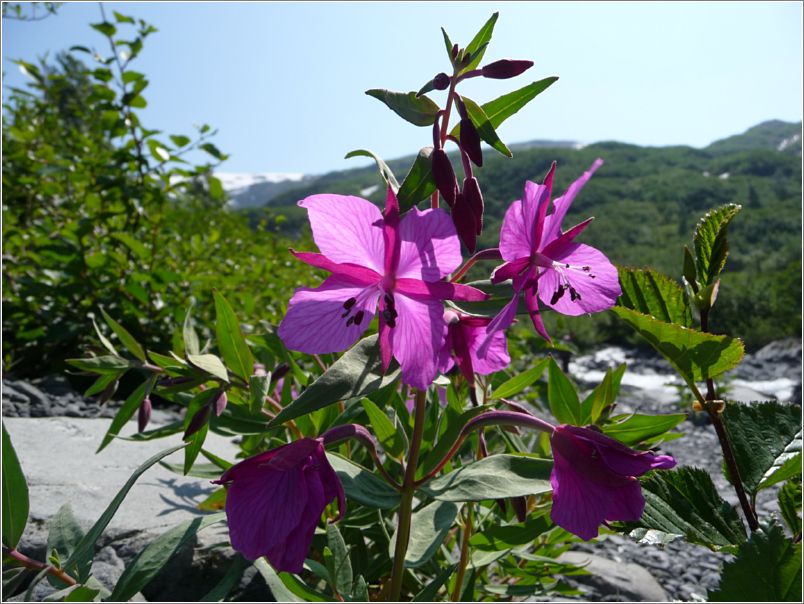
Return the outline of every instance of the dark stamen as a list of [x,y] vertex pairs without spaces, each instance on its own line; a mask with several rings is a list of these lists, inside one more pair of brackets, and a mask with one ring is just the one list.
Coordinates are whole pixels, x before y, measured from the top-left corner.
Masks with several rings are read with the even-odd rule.
[[551,305],[555,305],[561,298],[563,295],[565,291],[564,286],[559,286],[558,288],[553,295],[550,301]]
[[582,269],[583,271],[588,272],[592,269],[591,268],[590,266],[583,266]]
[[357,312],[353,318],[354,324],[358,326],[361,322],[364,316],[364,312],[365,311],[361,310]]
[[571,299],[572,301],[581,300],[581,297],[574,288],[570,287],[570,289],[569,287]]
[[352,306],[354,306],[356,302],[356,298],[352,297],[346,301],[344,302],[343,307],[344,309],[348,310],[352,308]]
[[384,299],[385,303],[388,308],[392,309],[395,307],[395,303],[393,297],[389,294],[385,293]]
[[355,317],[349,317],[349,318],[346,323],[347,328],[350,325],[355,322]]
[[565,268],[570,268],[570,264],[566,263],[565,266]]
[[394,310],[384,309],[382,313],[383,318],[388,326],[392,328],[395,327],[395,319],[398,315]]

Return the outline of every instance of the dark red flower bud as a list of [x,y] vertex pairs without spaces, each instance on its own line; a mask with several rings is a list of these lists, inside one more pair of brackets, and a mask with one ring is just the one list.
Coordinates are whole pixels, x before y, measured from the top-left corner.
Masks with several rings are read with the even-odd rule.
[[521,497],[514,497],[510,499],[510,501],[515,512],[518,520],[521,523],[525,522],[527,518],[527,498],[523,496]]
[[138,431],[143,432],[147,426],[150,420],[152,412],[152,405],[151,401],[149,397],[145,397],[141,403],[139,407],[138,416]]
[[450,84],[450,78],[447,74],[442,72],[438,74],[434,77],[432,82],[434,89],[439,90],[444,90],[448,88]]
[[480,70],[483,77],[495,79],[506,79],[516,77],[531,67],[534,63],[528,60],[499,60],[485,66]]
[[457,181],[450,161],[446,153],[443,149],[435,149],[432,153],[432,168],[434,180],[439,191],[450,207],[454,206],[457,193]]
[[290,368],[287,363],[280,363],[273,369],[271,381],[273,382],[282,378],[287,374]]
[[219,395],[216,398],[214,404],[215,412],[216,416],[220,416],[226,407],[228,402],[228,398],[225,390],[221,390]]
[[466,246],[470,253],[474,253],[476,246],[476,237],[475,220],[471,209],[462,193],[458,193],[456,199],[452,212],[452,217],[458,236]]
[[451,56],[453,60],[457,58],[459,50],[458,44],[457,43],[453,45],[451,53]]
[[475,223],[476,232],[477,236],[481,234],[483,225],[484,203],[478,180],[474,177],[464,179],[462,193],[472,211]]
[[209,418],[210,408],[209,404],[206,404],[195,412],[183,436],[183,440],[187,440],[191,436],[203,427],[207,422]]
[[475,165],[482,166],[483,162],[483,157],[481,147],[481,139],[473,123],[468,118],[460,119],[460,146]]

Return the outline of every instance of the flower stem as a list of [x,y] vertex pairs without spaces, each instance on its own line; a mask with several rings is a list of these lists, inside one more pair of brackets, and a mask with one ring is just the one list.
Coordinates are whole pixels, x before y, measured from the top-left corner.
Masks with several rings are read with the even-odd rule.
[[77,584],[77,581],[63,570],[32,559],[25,555],[15,549],[9,549],[3,547],[3,554],[13,559],[26,568],[32,569],[40,571],[45,570],[50,574],[71,586]]
[[414,424],[409,453],[402,487],[395,547],[388,601],[399,601],[400,599],[404,569],[404,562],[409,542],[413,500],[416,488],[415,478],[424,429],[426,406],[426,390],[418,390],[415,395]]
[[472,518],[472,509],[471,504],[467,508],[465,523],[463,528],[461,550],[457,572],[455,585],[451,597],[451,601],[456,602],[460,601],[465,574],[469,556],[469,540],[472,534],[473,525]]

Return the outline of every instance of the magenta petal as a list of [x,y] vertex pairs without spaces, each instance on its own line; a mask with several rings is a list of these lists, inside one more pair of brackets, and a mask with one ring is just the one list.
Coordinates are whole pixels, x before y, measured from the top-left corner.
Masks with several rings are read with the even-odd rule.
[[538,281],[534,279],[532,282],[525,286],[525,301],[528,312],[535,329],[548,343],[552,342],[551,338],[547,332],[542,319],[538,303],[537,293]]
[[499,250],[503,259],[509,262],[522,258],[529,258],[531,251],[532,228],[526,224],[522,209],[522,200],[516,200],[507,209],[501,226]]
[[[533,183],[526,183],[525,192],[523,200],[532,195],[535,205],[534,209],[535,213],[535,218],[531,220],[533,231],[531,252],[537,251],[537,246],[542,239],[542,235],[544,231],[544,225],[552,193],[552,185],[554,176],[556,169],[556,163],[554,160],[544,180],[544,184],[540,186]],[[529,185],[532,185],[533,192],[529,192]],[[526,216],[529,210],[525,209]]]
[[629,484],[611,490],[610,495],[610,500],[606,515],[604,520],[611,521],[623,521],[634,522],[640,520],[646,503],[641,491],[641,485],[637,479],[633,479]]
[[[540,276],[539,297],[544,304],[563,314],[573,316],[597,312],[611,308],[621,294],[617,269],[602,252],[586,244],[571,243],[552,251],[550,257],[559,265],[545,270]],[[576,291],[575,297],[567,287],[557,300],[554,296],[559,288],[569,286]]]
[[372,269],[352,264],[340,264],[332,261],[322,254],[311,252],[300,252],[290,248],[289,250],[295,257],[309,265],[325,270],[338,275],[345,281],[349,282],[350,284],[363,287],[367,285],[379,282],[382,278],[381,275]]
[[416,279],[427,281],[437,281],[448,275],[460,266],[462,262],[459,240],[450,216],[442,209],[429,209],[421,211],[414,206],[401,220],[400,228],[401,246],[399,263],[396,274],[397,277]]
[[543,248],[560,234],[561,223],[575,198],[582,188],[587,183],[594,173],[603,163],[603,159],[597,159],[587,171],[572,184],[563,195],[553,201],[554,209],[553,213],[546,217],[542,236],[540,240],[539,250]]
[[484,355],[479,355],[479,349],[486,337],[486,325],[479,325],[461,321],[460,326],[471,357],[472,365],[475,372],[482,375],[488,375],[502,370],[510,364],[510,358],[507,348],[507,342],[504,330],[495,331],[490,337],[488,346],[484,350]]
[[321,194],[308,197],[298,203],[300,207],[307,209],[315,243],[323,254],[332,261],[340,264],[349,263],[370,268],[379,273],[383,272],[384,255],[383,228],[383,220],[379,209],[372,203],[359,197],[330,194]]
[[[285,345],[290,349],[310,354],[317,354],[343,351],[350,347],[367,328],[372,319],[379,295],[379,289],[375,287],[362,288],[356,287],[341,277],[334,275],[324,281],[322,285],[315,289],[303,288],[297,290],[288,305],[288,310],[279,327],[278,332]],[[349,309],[344,306],[354,300]]]
[[551,475],[551,481],[553,488],[553,501],[551,513],[551,518],[554,523],[585,540],[590,540],[598,535],[598,527],[605,519],[611,498],[610,490],[599,486],[585,480],[575,472],[570,464],[557,456],[554,465]]
[[487,299],[488,295],[479,289],[466,285],[442,281],[430,282],[417,279],[398,278],[394,290],[410,297],[437,300],[482,301]]
[[399,231],[400,219],[400,215],[398,201],[393,189],[389,185],[387,190],[385,211],[383,213],[384,266],[384,275],[393,274],[398,264],[400,255],[400,235]]
[[509,279],[513,279],[529,266],[530,262],[530,257],[526,256],[509,261],[495,268],[491,276],[491,281],[494,285],[500,283]]
[[390,338],[394,356],[401,366],[403,382],[420,389],[427,389],[437,375],[439,357],[446,336],[447,328],[443,318],[443,304],[437,301],[430,302],[420,301],[397,293],[395,303],[398,314],[395,327],[390,330]]

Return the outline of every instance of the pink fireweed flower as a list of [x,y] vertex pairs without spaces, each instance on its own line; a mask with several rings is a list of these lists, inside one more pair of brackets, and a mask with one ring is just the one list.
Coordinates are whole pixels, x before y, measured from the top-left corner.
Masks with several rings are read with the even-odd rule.
[[327,505],[337,497],[341,516],[345,509],[345,495],[341,483],[326,457],[322,439],[303,438],[291,443],[249,458],[229,468],[215,483],[228,485],[226,511],[232,547],[251,561],[266,556],[275,570],[300,573],[316,528]]
[[[507,327],[512,323],[516,314],[520,294],[524,291],[526,304],[532,321],[539,334],[550,341],[539,312],[538,300],[559,313],[573,316],[605,310],[613,306],[621,291],[616,267],[598,249],[573,241],[591,223],[592,217],[565,231],[561,231],[561,223],[577,194],[603,162],[598,158],[588,171],[572,184],[563,195],[553,201],[553,213],[547,213],[552,191],[552,183],[556,165],[554,161],[542,186],[527,181],[522,199],[513,202],[506,212],[501,229],[500,252],[506,262],[495,270],[492,276],[493,284],[512,279],[515,292],[513,298],[494,319],[487,329],[488,334]],[[486,339],[481,352],[489,345]]]
[[553,430],[550,438],[554,460],[554,466],[550,477],[553,490],[552,520],[561,527],[585,540],[589,540],[597,536],[599,525],[607,521],[635,521],[640,520],[645,504],[638,477],[652,469],[670,469],[676,465],[675,459],[666,455],[656,455],[651,452],[639,452],[593,429],[568,425],[560,425]]
[[449,215],[441,209],[419,210],[415,207],[400,220],[399,206],[393,191],[389,188],[384,213],[369,201],[357,197],[326,194],[310,196],[298,203],[308,211],[314,239],[321,253],[291,251],[296,257],[309,264],[333,273],[317,288],[302,288],[297,290],[279,327],[279,335],[288,348],[311,354],[343,351],[352,345],[369,325],[377,308],[379,320],[379,342],[383,368],[387,369],[393,356],[400,363],[403,382],[421,389],[427,388],[437,374],[439,356],[447,331],[443,318],[443,300],[484,300],[485,293],[471,287],[442,280],[461,264],[460,244]]
[[510,362],[504,331],[500,330],[493,333],[488,347],[484,356],[479,356],[478,351],[486,336],[486,329],[491,320],[487,317],[472,316],[450,310],[444,312],[444,318],[448,325],[448,333],[441,352],[440,371],[446,374],[456,363],[462,374],[470,384],[474,384],[474,373],[486,375],[499,371],[507,367]]

